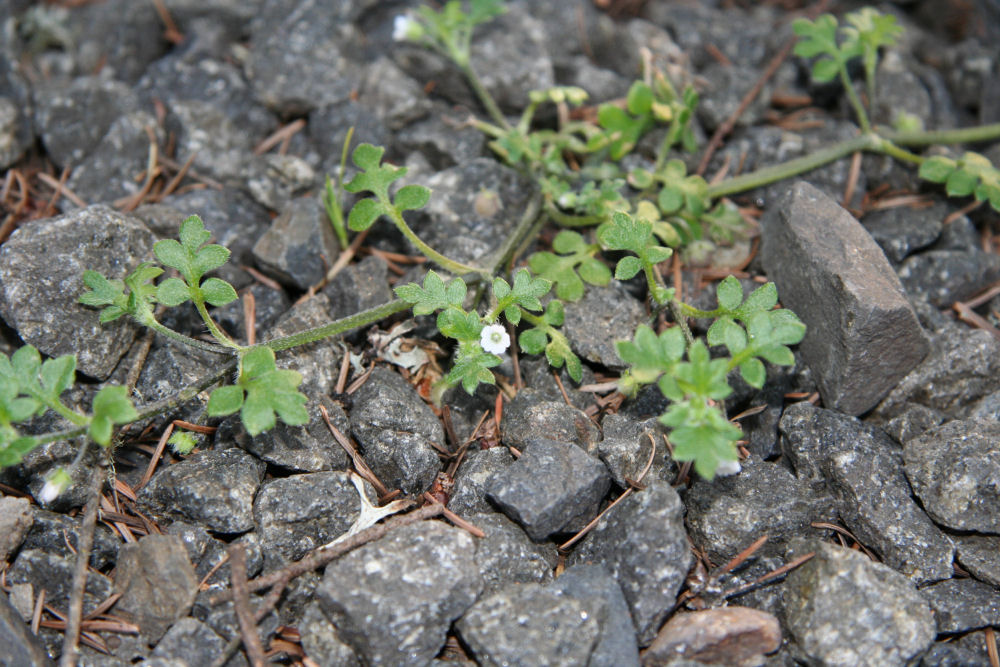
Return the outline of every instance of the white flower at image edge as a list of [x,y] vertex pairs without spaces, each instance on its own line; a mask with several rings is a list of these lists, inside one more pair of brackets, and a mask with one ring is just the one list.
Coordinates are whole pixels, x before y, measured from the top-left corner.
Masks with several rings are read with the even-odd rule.
[[715,472],[716,476],[722,477],[735,475],[741,472],[741,465],[739,461],[722,460],[719,464]]
[[505,352],[510,345],[510,337],[504,327],[498,324],[486,325],[482,330],[480,342],[481,346],[486,352],[499,355]]
[[393,26],[392,39],[397,42],[408,41],[417,25],[413,18],[406,14],[401,14],[394,17]]

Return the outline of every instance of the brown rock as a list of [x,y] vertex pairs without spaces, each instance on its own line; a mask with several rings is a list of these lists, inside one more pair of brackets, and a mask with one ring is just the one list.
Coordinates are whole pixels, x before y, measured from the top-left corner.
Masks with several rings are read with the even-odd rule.
[[672,660],[680,658],[706,663],[731,665],[735,667],[754,667],[764,663],[764,655],[775,651],[780,647],[782,636],[778,620],[772,614],[740,606],[687,613],[675,614],[660,631],[653,643],[644,654],[642,659],[644,667],[651,667],[668,664]]

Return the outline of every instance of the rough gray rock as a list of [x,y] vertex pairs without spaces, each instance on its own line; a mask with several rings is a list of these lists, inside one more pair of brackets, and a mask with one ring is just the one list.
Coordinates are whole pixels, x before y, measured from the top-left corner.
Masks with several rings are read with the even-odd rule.
[[177,160],[182,163],[193,157],[192,166],[198,171],[223,182],[235,181],[242,174],[244,164],[251,160],[253,146],[244,128],[237,126],[223,110],[212,103],[198,99],[186,100],[173,100],[167,120],[166,127],[175,134],[177,145]]
[[637,633],[639,646],[645,646],[651,642],[660,626],[672,609],[678,592],[685,579],[692,560],[683,523],[683,506],[677,493],[670,485],[654,481],[645,490],[635,493],[604,515],[589,535],[576,549],[571,558],[571,564],[593,562],[605,565],[615,578],[626,598]]
[[246,75],[256,96],[268,107],[281,116],[302,115],[319,106],[340,102],[348,99],[353,89],[357,87],[359,66],[351,63],[344,54],[355,32],[352,25],[344,21],[337,7],[319,0],[302,0],[291,5],[280,2],[267,3],[257,17],[251,37],[250,57],[245,67]]
[[161,468],[139,495],[140,506],[205,526],[211,530],[223,533],[240,533],[253,529],[252,503],[264,473],[264,464],[237,447],[232,449],[197,452],[184,461],[165,468]]
[[314,601],[308,605],[298,625],[302,645],[307,655],[321,667],[360,667],[361,663],[357,655],[350,646],[343,642],[335,625],[327,618],[318,602]]
[[279,421],[275,428],[252,437],[246,431],[238,414],[231,417],[224,422],[226,429],[220,428],[216,435],[218,442],[221,437],[231,438],[241,447],[264,461],[294,472],[317,472],[329,470],[345,470],[348,464],[348,455],[340,444],[334,439],[326,425],[319,410],[320,406],[325,407],[332,422],[343,432],[349,432],[349,422],[343,409],[326,395],[307,394],[309,399],[306,406],[309,413],[309,423],[303,426],[291,426]]
[[903,452],[906,474],[925,510],[938,523],[957,530],[1000,533],[1000,489],[997,484],[1000,477],[1000,455],[996,447],[1000,434],[1000,422],[992,420],[974,420],[970,421],[951,421],[926,431],[921,435],[908,441]]
[[388,266],[385,260],[380,257],[372,255],[355,264],[351,264],[335,276],[333,280],[324,287],[323,292],[329,297],[331,305],[331,315],[336,319],[351,316],[361,311],[376,307],[391,301],[394,297],[388,282]]
[[896,263],[902,262],[909,255],[933,243],[940,236],[943,226],[943,220],[948,214],[948,206],[940,204],[929,208],[914,209],[906,207],[896,207],[874,211],[865,215],[861,221],[865,228],[882,249],[889,260]]
[[537,664],[568,667],[587,664],[599,632],[599,623],[580,600],[539,584],[523,584],[518,586],[512,586],[479,600],[457,623],[457,628],[464,642],[468,645],[479,664],[499,667],[503,665]]
[[829,495],[814,491],[806,481],[797,479],[782,465],[750,458],[744,462],[740,474],[708,482],[703,480],[696,481],[686,495],[687,523],[692,541],[708,554],[715,564],[725,563],[766,533],[769,539],[758,555],[783,553],[787,540],[811,531],[810,523],[818,521],[837,522],[837,512]]
[[320,282],[339,253],[332,227],[320,202],[311,197],[293,200],[285,210],[274,221],[269,229],[258,240],[252,250],[260,269],[283,283],[303,291]]
[[[148,112],[140,110],[122,115],[115,119],[99,143],[72,172],[67,181],[67,187],[88,204],[111,203],[137,194],[144,183],[135,180],[136,174],[143,172],[148,163],[150,146],[150,130],[161,145],[164,139],[163,132],[154,116]],[[64,210],[77,207],[65,197],[60,203]]]
[[733,606],[723,608],[676,614],[663,627],[643,657],[643,666],[650,667],[676,664],[672,661],[688,659],[697,664],[722,664],[737,667],[755,667],[763,663],[765,654],[773,653],[781,646],[782,636],[781,628],[777,618],[769,613],[744,607]]
[[974,246],[963,250],[931,250],[914,255],[906,259],[899,269],[898,274],[904,288],[912,295],[925,298],[933,305],[940,308],[949,307],[955,302],[969,299],[996,281],[1000,276],[1000,257],[992,253],[987,253]]
[[[759,72],[756,68],[747,64],[737,63],[728,64],[712,63],[700,73],[708,83],[697,107],[697,117],[707,132],[713,132],[740,108],[742,100],[758,78]],[[745,110],[737,116],[737,126],[746,127],[759,124],[768,108],[767,101],[772,94],[771,85],[766,85],[761,92]]]
[[501,426],[501,438],[505,445],[521,449],[532,439],[543,438],[576,444],[589,454],[596,455],[598,443],[601,438],[600,431],[587,415],[580,410],[567,404],[563,401],[550,401],[538,392],[531,389],[520,390],[513,400],[504,408]]
[[815,484],[824,483],[836,500],[835,505],[844,523],[862,543],[879,553],[888,565],[899,570],[919,584],[951,577],[954,545],[930,520],[914,499],[902,467],[902,451],[879,429],[864,424],[852,417],[803,403],[790,407],[781,421],[782,446],[800,477]]
[[794,548],[795,556],[815,551],[814,557],[788,575],[784,592],[786,627],[808,662],[830,666],[881,665],[910,665],[929,647],[936,634],[934,618],[930,608],[909,580],[890,568],[871,561],[861,553],[818,541],[804,541]]
[[436,451],[430,443],[444,444],[444,433],[441,424],[412,387],[399,375],[382,367],[377,367],[370,377],[354,395],[350,416],[352,432],[366,456],[366,461],[386,485],[402,487],[408,493],[419,493],[429,488],[441,466]]
[[20,616],[16,608],[8,600],[6,595],[0,595],[0,646],[4,647],[6,664],[28,667],[47,667],[52,664],[39,639],[30,631],[30,627]]
[[0,496],[0,562],[4,562],[20,547],[32,526],[34,520],[31,505],[26,498],[18,498],[10,496]]
[[643,305],[630,294],[623,285],[616,282],[606,287],[588,286],[583,298],[576,302],[566,304],[563,331],[567,337],[573,350],[582,358],[618,371],[624,370],[626,366],[617,353],[614,342],[621,340],[631,340],[637,327],[648,319]]
[[[360,502],[357,491],[347,471],[334,471],[304,474],[271,480],[263,484],[254,501],[253,509],[266,558],[289,562],[300,559],[310,551],[331,541],[345,533],[360,514]],[[375,495],[369,484],[369,497],[373,502]]]
[[885,432],[898,442],[905,445],[909,440],[920,435],[927,430],[942,423],[945,418],[941,413],[931,408],[918,404],[911,404],[901,413],[887,422],[883,428]]
[[[298,391],[309,394],[330,394],[335,386],[343,353],[336,335],[283,352],[278,362],[279,367],[291,368],[302,374],[303,379]],[[294,306],[282,316],[263,339],[268,340],[298,333],[315,327],[330,323],[332,319],[329,312],[329,301],[325,294],[319,293]]]
[[34,140],[32,124],[32,96],[30,87],[21,72],[21,68],[16,62],[16,56],[9,58],[0,54],[0,169],[5,169],[20,160]]
[[93,377],[106,379],[127,350],[138,328],[127,316],[109,324],[100,324],[98,317],[99,310],[77,303],[85,288],[81,276],[86,269],[98,271],[110,279],[122,279],[141,262],[150,260],[154,237],[140,220],[103,206],[94,206],[65,215],[26,223],[16,230],[0,249],[0,314],[24,341],[48,355],[77,354],[77,370]]
[[427,115],[432,105],[419,84],[399,68],[393,61],[386,57],[380,57],[374,62],[368,65],[365,79],[357,101],[378,115],[390,129],[397,130]]
[[653,455],[651,467],[642,481],[646,484],[653,479],[670,482],[676,474],[677,467],[671,458],[664,441],[662,428],[655,418],[641,421],[630,419],[620,414],[612,414],[605,416],[601,424],[604,436],[598,446],[599,456],[609,470],[616,484],[623,489],[631,485],[628,480],[636,481]]
[[590,616],[599,621],[598,639],[587,662],[588,667],[627,667],[640,664],[634,629],[627,604],[620,587],[605,567],[598,565],[576,565],[567,569],[547,587],[579,601],[588,608]]
[[467,532],[435,522],[424,522],[396,529],[386,537],[355,550],[328,565],[316,594],[323,611],[338,628],[341,638],[356,651],[367,664],[427,664],[444,645],[448,627],[472,605],[482,588],[482,581],[474,561],[476,544]]
[[122,81],[93,76],[77,77],[67,84],[63,82],[41,87],[35,94],[35,123],[49,157],[60,167],[70,167],[79,163],[93,149],[97,146],[115,119],[123,114],[136,111],[138,107],[138,96]]
[[154,659],[158,658],[164,661],[160,663],[163,667],[181,665],[192,667],[208,667],[225,648],[225,640],[217,634],[206,624],[192,617],[186,617],[173,624],[150,655]]
[[933,609],[938,633],[960,633],[1000,624],[1000,590],[989,584],[966,578],[967,579],[951,579],[937,583],[922,589],[920,593]]
[[486,536],[477,540],[476,551],[476,562],[483,579],[485,592],[493,592],[511,584],[530,583],[543,583],[551,579],[558,557],[554,545],[533,543],[523,530],[505,516],[496,512],[477,514],[462,514],[464,518],[485,532]]
[[972,535],[953,535],[952,539],[956,543],[957,553],[957,558],[961,565],[976,578],[987,583],[1000,587],[1000,536]]
[[483,134],[464,124],[463,119],[455,114],[450,107],[435,106],[427,118],[409,124],[397,134],[397,143],[403,149],[409,151],[417,151],[429,160],[433,167],[440,170],[469,162],[483,155],[486,144]]
[[470,450],[454,477],[454,483],[448,508],[461,515],[494,511],[494,507],[488,502],[485,489],[489,479],[495,474],[516,461],[506,447],[494,447],[484,450]]
[[[79,542],[79,534],[82,517],[73,517],[35,507],[33,511],[33,519],[30,529],[21,545],[21,549],[37,549],[61,556],[71,557]],[[117,535],[106,526],[99,523],[94,530],[92,550],[89,565],[96,570],[105,570],[116,561],[119,548],[121,543]]]
[[983,330],[969,330],[963,327],[948,327],[935,337],[931,353],[926,360],[905,377],[878,406],[872,415],[876,419],[890,419],[903,412],[909,404],[916,403],[933,409],[953,419],[964,419],[979,399],[1000,389],[1000,341]]
[[783,304],[794,311],[809,328],[799,348],[816,377],[826,406],[857,415],[869,410],[927,355],[928,345],[899,282],[881,250],[855,218],[812,185],[798,181],[762,218],[762,260],[769,277],[776,283]]
[[[321,173],[332,175],[339,173],[340,161],[347,131],[353,126],[352,144],[369,143],[373,145],[391,147],[393,140],[392,134],[379,117],[354,101],[346,100],[339,103],[322,105],[310,112],[306,130],[316,153]],[[348,182],[356,171],[348,159],[342,182]]]
[[[315,169],[309,161],[296,155],[273,153],[267,153],[262,155],[255,155],[247,161],[241,173],[242,177],[246,184],[246,188],[255,201],[272,210],[280,211],[285,209],[300,197],[309,195],[309,191],[320,183]],[[325,218],[327,227],[330,221]]]
[[610,475],[598,459],[589,455],[571,443],[545,439],[532,439],[526,445],[521,456],[515,463],[500,470],[486,484],[487,497],[522,526],[532,539],[540,541],[555,533],[577,531],[596,515],[599,506],[610,486]]
[[151,643],[157,642],[174,622],[188,614],[194,601],[198,585],[198,580],[183,542],[179,537],[171,535],[147,535],[137,542],[124,544],[121,548],[114,575],[115,592],[123,594],[115,605],[116,612],[138,626],[143,636]]
[[[30,583],[36,596],[44,589],[46,593],[46,603],[56,609],[67,609],[69,600],[75,566],[75,558],[59,556],[36,549],[22,549],[7,573],[7,581],[11,584]],[[85,615],[91,612],[113,592],[113,582],[106,576],[97,572],[89,572],[83,599],[83,611]]]

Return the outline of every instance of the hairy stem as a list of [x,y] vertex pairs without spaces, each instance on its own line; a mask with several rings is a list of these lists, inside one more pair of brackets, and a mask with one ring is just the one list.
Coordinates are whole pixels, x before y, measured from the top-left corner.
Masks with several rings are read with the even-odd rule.
[[492,96],[487,90],[476,72],[469,62],[458,63],[461,70],[467,81],[493,121],[506,130],[508,131],[512,128]]
[[166,337],[184,344],[201,350],[218,354],[233,355],[233,349],[209,343],[192,338],[171,329],[162,324],[151,316],[140,323]]
[[390,218],[404,236],[414,244],[423,255],[454,275],[463,275],[471,273],[486,275],[484,269],[452,260],[446,257],[432,248],[420,238],[408,225],[400,212],[387,200],[382,202]]
[[846,68],[846,63],[841,62],[839,68],[840,79],[849,101],[854,110],[863,134],[868,134],[871,130],[870,122],[866,111],[852,84]]
[[259,344],[270,348],[275,351],[283,350],[318,341],[324,338],[342,333],[352,329],[370,324],[410,308],[411,304],[401,300],[397,299],[376,307],[359,312],[351,316],[337,320],[333,322],[300,332],[268,341]]

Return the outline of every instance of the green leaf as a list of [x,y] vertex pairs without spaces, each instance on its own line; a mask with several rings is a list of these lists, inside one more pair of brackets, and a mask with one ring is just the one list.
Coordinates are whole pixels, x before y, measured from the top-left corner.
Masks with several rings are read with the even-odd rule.
[[790,349],[783,345],[770,345],[757,350],[758,355],[773,364],[785,366],[792,366],[795,362],[794,355]]
[[626,256],[619,260],[614,275],[615,279],[620,280],[629,280],[639,273],[642,269],[642,262],[638,257],[632,256]]
[[181,244],[193,256],[200,246],[207,242],[211,238],[211,233],[205,229],[202,221],[198,215],[192,215],[185,219],[181,224],[179,232],[179,236]]
[[661,190],[658,196],[658,204],[660,209],[663,213],[668,215],[676,212],[680,210],[684,204],[684,196],[682,191],[676,187],[668,186],[664,186]]
[[543,278],[532,278],[530,272],[526,269],[522,268],[515,273],[514,280],[510,296],[514,302],[526,310],[536,312],[544,310],[539,298],[550,292],[552,282]]
[[348,225],[351,230],[356,231],[363,231],[371,226],[381,215],[385,214],[385,207],[379,202],[374,199],[363,199],[355,203],[350,212],[348,218]]
[[834,60],[827,58],[821,58],[814,63],[812,70],[812,80],[819,82],[829,82],[834,80],[838,75],[841,66]]
[[232,285],[225,281],[214,277],[206,280],[202,283],[201,288],[204,300],[213,306],[220,307],[238,299],[238,295]]
[[571,230],[561,230],[555,237],[552,242],[552,246],[554,251],[560,254],[566,254],[583,251],[587,245],[582,235]]
[[226,248],[220,245],[212,244],[204,247],[196,251],[194,259],[194,268],[201,276],[224,265],[228,260],[230,256],[230,251]]
[[707,348],[701,340],[696,340],[688,350],[688,362],[678,364],[674,373],[680,387],[687,394],[692,394],[716,400],[725,399],[732,391],[726,379],[728,370],[726,359],[711,359]]
[[721,317],[712,324],[706,337],[707,340],[710,345],[724,345],[733,356],[742,351],[747,347],[748,341],[747,334],[741,326],[728,317]]
[[187,431],[175,430],[168,441],[175,453],[182,456],[190,453],[197,446],[197,438],[191,433]]
[[521,319],[522,313],[521,306],[513,305],[504,310],[504,315],[508,322],[517,327]]
[[428,188],[420,185],[407,185],[399,189],[394,200],[393,204],[399,211],[420,209],[426,205],[430,198],[431,192]]
[[499,365],[502,361],[499,357],[479,349],[460,353],[451,370],[444,380],[451,386],[459,382],[468,394],[473,394],[480,383],[495,384],[495,379],[489,368]]
[[467,313],[456,308],[448,308],[441,311],[437,319],[437,326],[442,335],[461,341],[470,342],[478,342],[484,324],[475,312]]
[[394,288],[396,295],[401,299],[413,305],[413,311],[415,315],[424,315],[453,306],[460,309],[467,293],[467,286],[461,278],[454,278],[446,286],[442,278],[432,270],[425,276],[422,287],[412,283]]
[[801,57],[810,58],[822,54],[833,56],[839,55],[839,48],[836,40],[837,20],[832,14],[823,14],[814,21],[803,18],[796,19],[792,25],[794,33],[801,38],[796,44],[793,52]]
[[565,316],[565,312],[563,303],[557,300],[554,300],[549,303],[543,316],[546,323],[552,326],[560,326],[563,324]]
[[127,423],[138,419],[138,414],[128,396],[128,389],[123,386],[106,386],[99,391],[93,400],[92,409],[93,414],[89,429],[89,434],[92,440],[105,447],[109,446],[113,425]]
[[946,191],[949,196],[965,196],[973,193],[978,180],[977,176],[963,169],[957,169],[950,174],[946,180]]
[[182,244],[175,240],[171,239],[166,239],[155,242],[154,246],[154,253],[158,260],[164,265],[178,270],[181,274],[186,276],[191,271],[190,258],[189,253]]
[[606,223],[598,229],[598,238],[605,247],[612,250],[628,250],[638,255],[644,250],[652,234],[652,224],[643,220],[638,220],[622,212],[615,212],[610,223]]
[[738,279],[730,275],[721,281],[716,288],[718,304],[720,308],[726,311],[734,311],[739,307],[743,300],[743,289]]
[[553,368],[560,368],[564,366],[572,379],[578,383],[582,380],[582,365],[579,359],[572,351],[567,339],[559,332],[550,329],[548,333],[550,341],[545,348],[546,359]]
[[610,269],[602,262],[594,258],[588,258],[581,262],[578,268],[579,276],[589,284],[600,286],[604,286],[608,284],[612,276]]
[[99,273],[92,270],[85,270],[82,277],[84,285],[91,291],[86,291],[79,296],[79,303],[90,306],[103,306],[115,304],[123,306],[125,302],[124,283],[120,280],[109,280]]
[[508,296],[512,290],[510,286],[502,277],[496,277],[493,282],[493,290],[494,296],[498,301]]
[[631,86],[627,95],[626,102],[626,107],[631,114],[639,116],[649,113],[654,100],[653,91],[648,85],[641,81],[634,81]]
[[763,387],[766,377],[766,371],[762,362],[756,358],[752,358],[739,365],[741,375],[746,382],[751,386],[759,389]]
[[[293,426],[308,423],[308,413],[305,408],[307,397],[296,390],[303,380],[301,374],[295,371],[276,368],[274,352],[268,347],[253,347],[242,359],[242,370],[236,384],[246,392],[241,408],[241,420],[252,437],[274,426],[276,422],[275,412],[286,423]],[[228,396],[224,394],[219,400],[218,408],[231,407],[236,400],[234,391]]]
[[624,362],[629,365],[632,377],[640,384],[648,384],[656,381],[664,373],[671,373],[684,354],[686,344],[681,328],[675,327],[666,330],[658,336],[646,325],[640,325],[636,330],[633,341],[617,341],[616,346],[617,352]]
[[179,305],[190,299],[190,290],[187,284],[183,280],[173,277],[160,282],[157,288],[157,300],[161,303],[170,307]]
[[389,200],[388,189],[392,182],[404,176],[407,172],[406,168],[380,164],[384,152],[384,148],[373,146],[364,142],[356,148],[352,155],[353,162],[363,171],[356,174],[352,180],[344,186],[345,190],[354,193],[369,191],[373,193],[378,201],[387,204]]
[[760,311],[768,311],[776,305],[778,300],[777,288],[773,282],[769,282],[754,290],[739,308],[735,309],[734,314],[737,318],[745,322],[754,313]]
[[227,385],[215,389],[210,396],[207,406],[207,414],[210,416],[223,416],[233,414],[241,408],[244,400],[244,391],[243,387],[236,385]]
[[518,341],[521,350],[528,354],[539,354],[543,351],[548,340],[545,330],[539,327],[535,327],[524,331],[519,335]]
[[41,384],[45,394],[55,400],[74,383],[76,366],[77,361],[75,355],[68,354],[57,358],[47,360],[42,364],[40,372]]
[[37,379],[41,365],[41,359],[40,354],[37,349],[30,345],[24,345],[17,350],[11,355],[10,360],[13,371],[20,383],[22,387],[33,385],[37,384]]
[[660,420],[669,426],[676,425],[670,433],[670,440],[674,447],[673,458],[678,461],[694,461],[694,468],[699,475],[708,480],[712,480],[721,462],[738,460],[735,442],[742,436],[742,432],[727,421],[716,408],[708,408],[694,409],[685,403],[674,404]]

